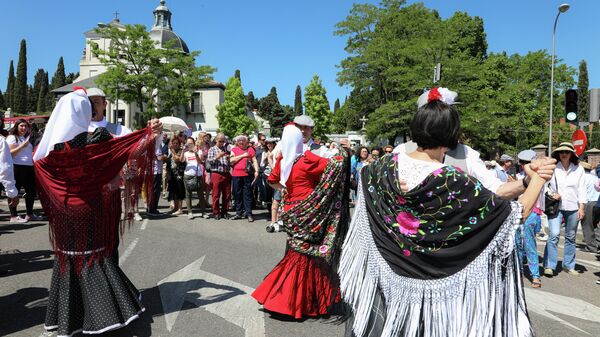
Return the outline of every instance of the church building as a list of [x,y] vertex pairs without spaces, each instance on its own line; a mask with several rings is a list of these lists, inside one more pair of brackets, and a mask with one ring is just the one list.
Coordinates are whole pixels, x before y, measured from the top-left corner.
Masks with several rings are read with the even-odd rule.
[[[178,117],[182,118],[193,131],[206,131],[214,134],[218,130],[217,111],[216,107],[224,102],[224,84],[214,81],[209,81],[205,86],[193,93],[189,104],[180,108]],[[107,50],[111,40],[102,37],[94,29],[104,27],[104,23],[99,25],[85,33],[85,47],[80,62],[79,76],[74,83],[52,90],[57,98],[72,91],[75,86],[80,86],[85,88],[96,87],[95,79],[107,69],[92,52],[90,43],[96,43],[100,48]],[[154,11],[154,19],[150,34],[151,38],[156,42],[156,48],[163,48],[168,42],[170,47],[179,49],[185,53],[189,53],[189,48],[183,39],[173,31],[171,21],[172,13],[162,0],[159,5]],[[136,103],[128,103],[118,99],[112,101],[107,99],[108,103],[105,114],[108,121],[121,124],[133,129],[141,126],[136,123],[139,119],[140,110]],[[107,25],[126,28],[116,16],[115,19]]]

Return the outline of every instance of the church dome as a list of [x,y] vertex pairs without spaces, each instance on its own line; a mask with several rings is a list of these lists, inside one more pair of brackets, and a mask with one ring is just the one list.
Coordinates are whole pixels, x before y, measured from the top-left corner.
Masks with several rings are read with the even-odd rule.
[[165,0],[161,0],[159,6],[154,11],[154,22],[150,33],[150,37],[157,42],[157,47],[162,48],[168,47],[180,50],[185,53],[189,53],[189,49],[186,43],[173,31],[171,23],[171,12],[165,4]]

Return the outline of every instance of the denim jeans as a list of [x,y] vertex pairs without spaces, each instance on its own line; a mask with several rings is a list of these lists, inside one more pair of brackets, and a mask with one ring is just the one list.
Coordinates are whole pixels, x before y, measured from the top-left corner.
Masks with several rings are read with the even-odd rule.
[[252,215],[252,205],[253,201],[252,186],[252,181],[254,177],[248,176],[242,177],[238,177],[234,176],[232,179],[232,187],[234,196],[235,204],[235,210],[237,215],[242,216],[247,216]]
[[558,244],[560,236],[560,231],[563,219],[565,219],[565,235],[563,269],[573,270],[575,266],[576,245],[575,245],[578,222],[578,210],[566,211],[560,210],[555,217],[549,219],[549,234],[544,253],[544,268],[556,269],[558,257]]
[[523,256],[527,258],[528,268],[532,278],[540,278],[539,267],[539,261],[536,243],[536,232],[539,232],[539,227],[541,223],[541,216],[532,212],[528,217],[522,227],[517,230],[516,235],[516,241],[520,265],[522,265]]

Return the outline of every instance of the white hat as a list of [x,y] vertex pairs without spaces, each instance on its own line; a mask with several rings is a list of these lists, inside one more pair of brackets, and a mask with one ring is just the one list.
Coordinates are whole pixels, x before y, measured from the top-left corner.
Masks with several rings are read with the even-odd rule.
[[519,160],[524,161],[530,162],[534,159],[536,158],[537,154],[532,150],[529,149],[519,152],[517,156]]
[[95,88],[91,88],[87,89],[87,96],[89,97],[98,96],[102,97],[106,97],[105,93],[101,90],[101,89],[93,87]]
[[302,115],[295,117],[293,122],[298,125],[306,126],[310,127],[314,127],[315,125],[313,119],[306,115]]

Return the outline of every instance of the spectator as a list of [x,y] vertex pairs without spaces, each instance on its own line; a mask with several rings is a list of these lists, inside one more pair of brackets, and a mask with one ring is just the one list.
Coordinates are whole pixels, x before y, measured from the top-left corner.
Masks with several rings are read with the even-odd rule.
[[503,182],[503,183],[515,180],[508,173],[513,164],[514,160],[512,157],[506,154],[503,154],[500,158],[498,164],[499,164],[496,168],[496,174],[499,180]]
[[[211,147],[208,154],[207,161],[210,165],[211,169],[212,195],[212,213],[215,219],[218,220],[222,218],[226,219],[229,217],[228,213],[231,191],[230,157],[230,153],[225,142],[225,134],[219,133],[215,138],[215,145]],[[219,203],[219,199],[221,199],[220,205]]]
[[371,151],[371,156],[373,160],[376,160],[380,158],[382,151],[382,149],[378,147],[373,147]]
[[200,202],[202,201],[200,217],[204,217],[204,210],[206,206],[204,202],[203,184],[200,182],[203,180],[204,170],[204,164],[203,166],[204,157],[201,151],[196,148],[194,138],[189,137],[186,142],[185,153],[184,151],[183,159],[185,163],[184,180],[184,185],[186,193],[186,201],[188,212],[188,218],[193,220],[194,216],[192,210],[192,198],[193,192],[197,192]]
[[597,236],[597,232],[596,227],[598,219],[594,219],[594,208],[600,196],[600,193],[595,188],[598,182],[598,179],[596,175],[592,173],[592,166],[586,162],[581,162],[580,164],[584,169],[585,173],[584,178],[584,182],[586,190],[586,202],[584,210],[584,216],[581,222],[581,226],[585,245],[581,250],[597,254],[599,246],[600,236]]
[[[162,161],[161,160],[162,166],[162,182],[163,198],[167,198],[168,197],[167,192],[167,177],[166,160]],[[169,150],[169,139],[167,133],[163,131],[161,137],[162,137],[160,146],[161,150],[161,153],[167,155]]]
[[257,160],[259,163],[259,177],[256,184],[258,191],[258,198],[263,204],[267,209],[270,214],[271,212],[271,208],[273,196],[273,190],[271,186],[267,183],[267,178],[270,174],[272,167],[269,159],[275,146],[275,143],[273,139],[269,139],[267,142],[265,138],[264,147],[260,154],[261,155],[257,154]]
[[557,265],[558,251],[558,243],[560,236],[560,231],[564,218],[565,226],[565,235],[563,267],[564,271],[571,275],[578,276],[579,272],[575,270],[575,263],[576,247],[575,242],[578,223],[584,216],[584,208],[586,201],[586,193],[584,181],[584,169],[579,165],[579,159],[572,144],[566,142],[561,144],[552,153],[552,157],[558,161],[552,178],[549,185],[553,197],[560,201],[559,212],[553,217],[549,217],[549,237],[547,241],[544,253],[544,274],[548,276],[553,276]]
[[355,190],[358,185],[360,178],[360,174],[362,167],[366,166],[372,161],[372,157],[370,157],[369,152],[367,148],[363,146],[359,148],[356,154],[356,159],[351,169],[351,182]]
[[391,154],[393,151],[394,147],[391,145],[387,145],[383,148],[384,154]]
[[[208,153],[211,147],[212,147],[211,136],[210,134],[204,132],[200,132],[197,137],[196,144],[197,149],[202,152],[203,168],[204,171],[203,178],[201,181],[204,205],[209,206],[209,196],[212,190],[211,183],[210,166],[206,160],[208,157]],[[201,207],[202,205],[200,199],[196,207]],[[205,215],[209,218],[210,212]]]
[[230,160],[232,167],[232,181],[236,213],[231,219],[234,220],[246,217],[250,223],[254,221],[252,213],[252,186],[258,178],[259,172],[258,164],[255,151],[249,144],[247,136],[237,136],[235,141],[236,145],[232,150]]
[[168,176],[169,193],[168,200],[172,202],[172,214],[177,216],[183,214],[182,207],[183,200],[185,199],[185,188],[183,178],[185,167],[185,163],[183,159],[183,152],[181,146],[179,135],[170,141],[170,154],[168,160],[167,167],[169,171]]
[[[18,191],[15,186],[13,162],[12,156],[10,154],[10,150],[5,138],[4,135],[0,134],[0,182],[6,193],[8,200],[9,207],[17,207],[19,200],[18,195]],[[0,117],[0,131],[4,130],[3,129],[3,121]]]
[[25,119],[18,119],[15,123],[6,141],[9,146],[14,165],[14,175],[17,192],[21,187],[25,189],[25,194],[26,216],[23,218],[18,215],[16,206],[9,207],[11,215],[10,223],[22,223],[30,221],[39,221],[43,219],[33,213],[33,206],[36,195],[35,176],[32,159],[33,147],[30,142],[30,125]]
[[147,196],[147,202],[148,208],[147,215],[150,217],[155,217],[160,215],[160,212],[158,210],[158,204],[161,193],[163,186],[162,182],[163,170],[163,164],[167,159],[167,155],[168,153],[164,147],[159,143],[156,147],[156,159],[154,163],[153,172],[154,176],[153,183],[153,196]]

